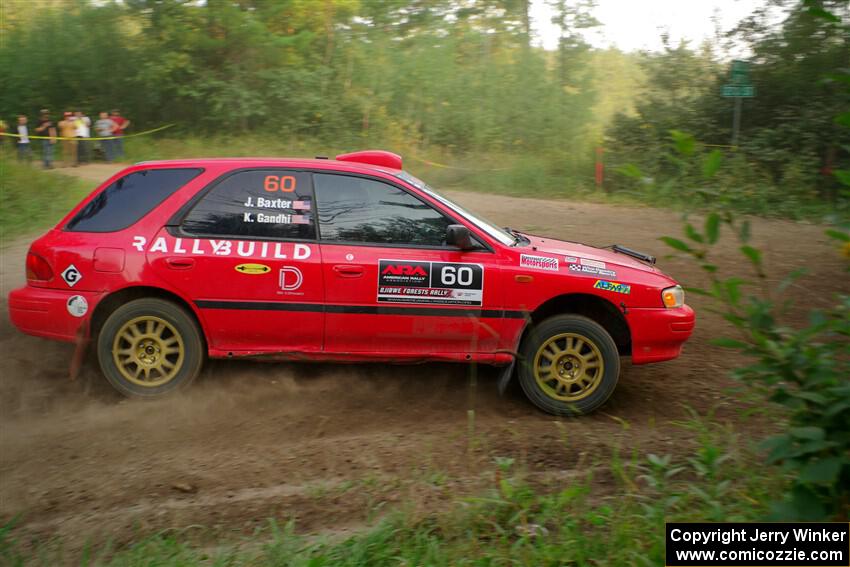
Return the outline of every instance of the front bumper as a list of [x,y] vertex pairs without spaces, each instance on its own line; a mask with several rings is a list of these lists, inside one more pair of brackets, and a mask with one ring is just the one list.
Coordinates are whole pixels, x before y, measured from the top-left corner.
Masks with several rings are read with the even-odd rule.
[[632,362],[636,365],[663,361],[675,358],[680,354],[683,344],[691,335],[695,326],[695,312],[687,305],[677,308],[629,308],[627,318],[631,329],[632,341]]
[[[103,293],[50,289],[25,286],[10,292],[8,299],[10,320],[20,331],[35,336],[69,342],[74,342],[80,333],[87,336],[88,322],[95,307]],[[86,313],[80,318],[69,313],[68,302],[70,298],[78,295],[84,297],[89,305]]]

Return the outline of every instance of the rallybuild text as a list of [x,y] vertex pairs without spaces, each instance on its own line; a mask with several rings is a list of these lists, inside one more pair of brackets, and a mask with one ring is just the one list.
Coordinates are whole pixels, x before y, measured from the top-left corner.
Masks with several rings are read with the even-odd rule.
[[710,566],[719,565],[752,566],[784,565],[829,567],[850,565],[850,524],[844,523],[668,523],[666,527],[666,566]]

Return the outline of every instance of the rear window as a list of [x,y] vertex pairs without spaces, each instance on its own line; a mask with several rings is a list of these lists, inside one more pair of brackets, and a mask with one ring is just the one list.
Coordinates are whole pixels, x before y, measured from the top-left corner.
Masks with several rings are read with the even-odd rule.
[[201,173],[203,169],[151,169],[131,173],[115,181],[99,193],[81,210],[77,213],[65,227],[67,231],[84,232],[113,232],[130,227],[176,191]]

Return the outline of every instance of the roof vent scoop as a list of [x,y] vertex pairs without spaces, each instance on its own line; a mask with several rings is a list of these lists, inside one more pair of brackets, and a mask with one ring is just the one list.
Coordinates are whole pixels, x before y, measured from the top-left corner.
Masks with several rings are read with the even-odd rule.
[[401,170],[402,168],[402,157],[394,153],[381,150],[367,150],[337,155],[335,159],[339,161],[355,162],[360,163]]

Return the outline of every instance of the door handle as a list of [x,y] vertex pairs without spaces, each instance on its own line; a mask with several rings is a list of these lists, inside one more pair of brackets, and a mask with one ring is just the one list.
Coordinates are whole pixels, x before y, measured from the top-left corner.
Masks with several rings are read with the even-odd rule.
[[362,266],[355,265],[339,264],[341,265],[336,265],[332,268],[339,276],[344,277],[358,277],[362,275],[364,271]]
[[169,268],[178,270],[183,269],[188,269],[193,268],[195,264],[195,260],[193,258],[181,257],[169,257],[165,259],[165,261]]

